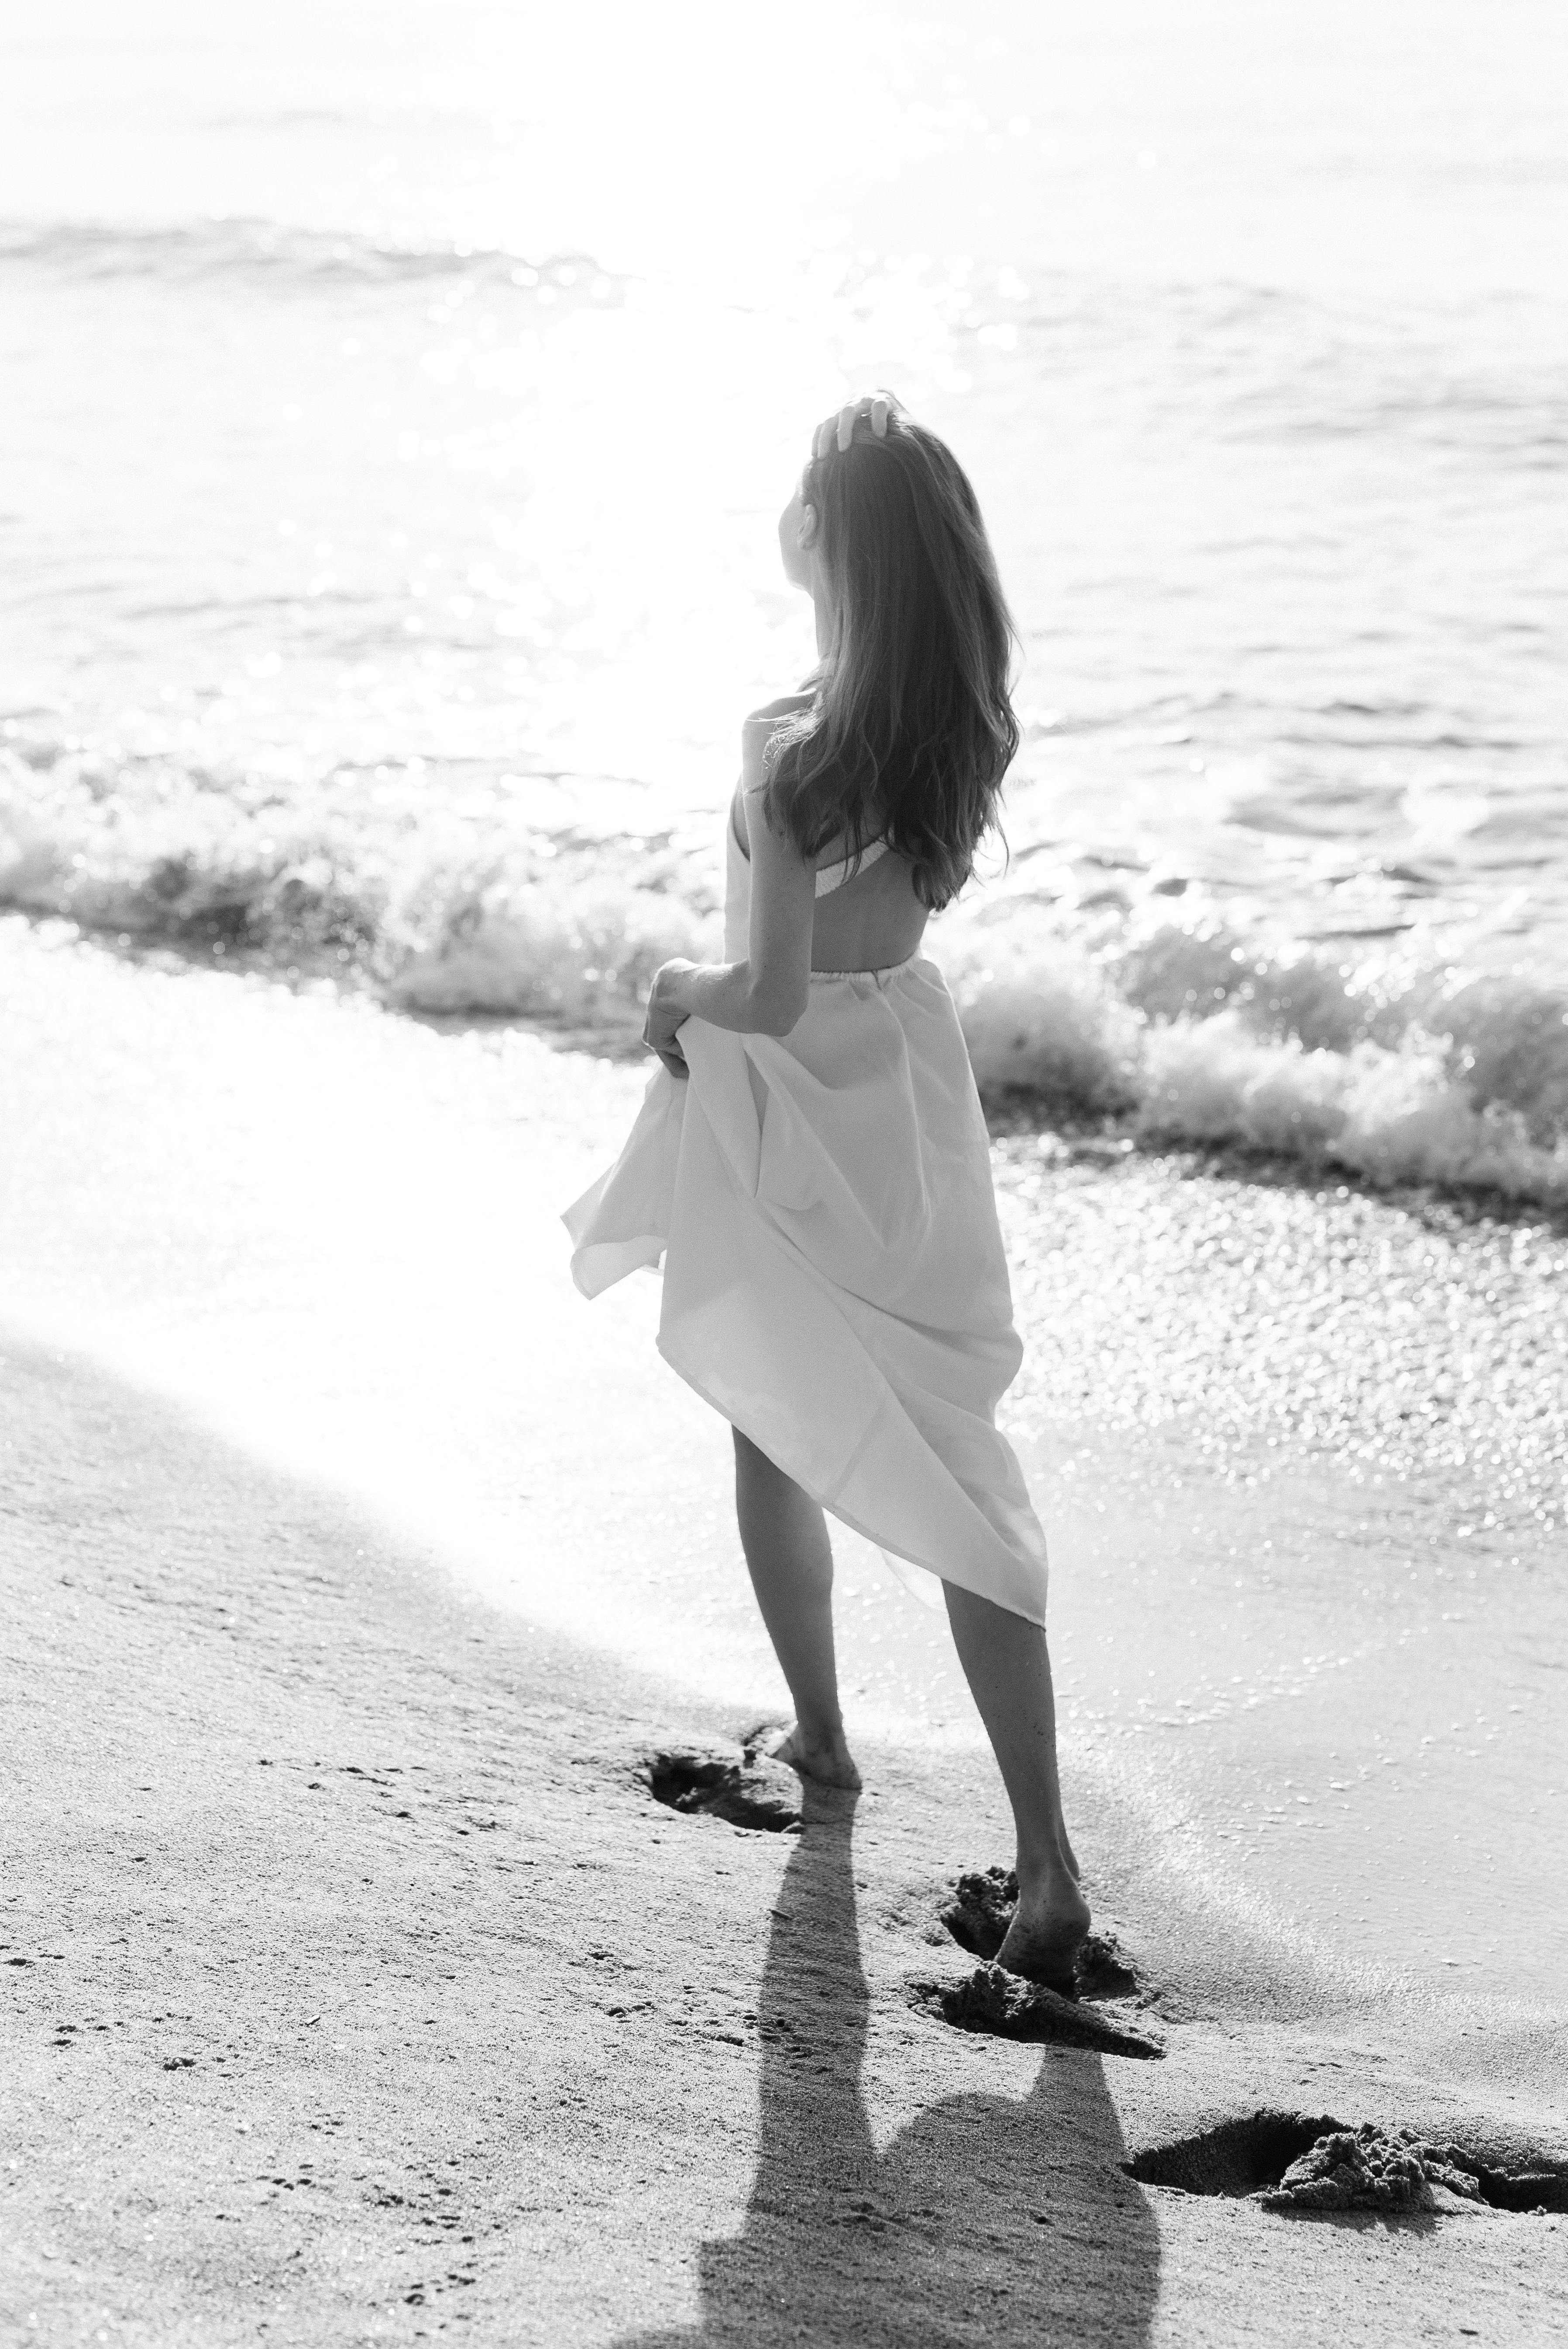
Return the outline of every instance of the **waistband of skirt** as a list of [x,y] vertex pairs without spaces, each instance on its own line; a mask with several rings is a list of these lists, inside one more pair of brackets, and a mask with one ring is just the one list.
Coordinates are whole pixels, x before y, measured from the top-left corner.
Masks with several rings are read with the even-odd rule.
[[868,981],[882,987],[903,975],[929,958],[919,952],[894,965],[875,969],[871,968],[831,971],[810,971],[810,976],[811,985],[851,981]]

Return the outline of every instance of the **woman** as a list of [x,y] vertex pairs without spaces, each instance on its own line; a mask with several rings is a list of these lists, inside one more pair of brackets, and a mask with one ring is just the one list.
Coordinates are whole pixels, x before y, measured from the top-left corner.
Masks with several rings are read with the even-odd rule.
[[1046,1545],[1014,1453],[995,1427],[995,1408],[1021,1361],[992,1188],[987,1135],[955,1010],[938,970],[918,953],[926,922],[967,880],[1018,739],[1007,689],[1011,628],[973,489],[944,444],[882,394],[825,423],[779,528],[786,575],[812,596],[820,660],[808,688],[748,718],[727,838],[726,961],[666,963],[652,985],[645,1038],[661,1062],[620,1160],[567,1214],[577,1285],[591,1296],[638,1265],[665,1260],[659,1350],[733,1423],[740,1537],[761,1612],[794,1701],[797,1723],[775,1751],[807,1776],[858,1787],[838,1700],[825,1509],[871,1537],[894,1560],[939,1576],[959,1656],[997,1758],[1016,1823],[1019,1900],[999,1959],[1012,1971],[1067,1989],[1089,1917],[1062,1816],[1045,1618]]

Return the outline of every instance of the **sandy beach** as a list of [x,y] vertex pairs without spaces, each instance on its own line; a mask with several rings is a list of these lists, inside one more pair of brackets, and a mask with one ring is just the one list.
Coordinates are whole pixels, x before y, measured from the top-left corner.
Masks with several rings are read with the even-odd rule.
[[[442,1033],[348,998],[110,951],[15,920],[1,923],[4,1429],[5,2186],[0,2328],[6,2341],[356,2344],[459,2332],[485,2344],[1553,2342],[1568,2325],[1568,1899],[1558,1868],[1568,1613],[1563,1563],[1562,1231],[1398,1200],[1008,1133],[995,1160],[1029,1359],[1013,1416],[1051,1541],[1066,1783],[1088,1889],[1130,1978],[1096,2013],[1152,2054],[955,2030],[932,2006],[975,1968],[939,1920],[958,1874],[1007,1861],[1004,1806],[944,1631],[861,1542],[840,1542],[844,1684],[867,1788],[858,1804],[774,1785],[791,1829],[762,1832],[656,1801],[661,1755],[727,1757],[782,1704],[729,1519],[726,1432],[653,1355],[654,1282],[582,1304],[555,1215],[619,1141],[643,1075],[508,1029]],[[1411,2128],[1532,2189],[1407,2217],[1282,2215],[1247,2199],[1281,2133],[1314,2121]]]

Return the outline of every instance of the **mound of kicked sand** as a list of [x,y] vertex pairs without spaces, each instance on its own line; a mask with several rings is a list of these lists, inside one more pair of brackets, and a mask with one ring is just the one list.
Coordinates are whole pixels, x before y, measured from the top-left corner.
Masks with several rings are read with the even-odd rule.
[[1477,2178],[1449,2163],[1442,2151],[1404,2132],[1391,2132],[1366,2122],[1354,2131],[1337,2131],[1322,2137],[1286,2169],[1277,2187],[1263,2190],[1254,2198],[1265,2208],[1283,2212],[1377,2210],[1387,2213],[1433,2211],[1446,2207],[1442,2194],[1478,2203],[1481,2199]]
[[998,1965],[989,1963],[956,1984],[915,1984],[913,2002],[955,2028],[1000,2037],[1094,2048],[1100,2052],[1140,2058],[1159,2058],[1166,2053],[1160,2040],[1096,2008],[1016,1976]]

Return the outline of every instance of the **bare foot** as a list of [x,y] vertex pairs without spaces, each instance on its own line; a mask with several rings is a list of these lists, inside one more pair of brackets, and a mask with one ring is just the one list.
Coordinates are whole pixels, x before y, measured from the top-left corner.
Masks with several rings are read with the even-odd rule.
[[1030,1895],[1022,1894],[995,1961],[1006,1971],[1071,1997],[1075,1992],[1075,1957],[1088,1932],[1092,1911],[1075,1883],[1068,1879]]
[[861,1776],[851,1754],[841,1729],[825,1735],[810,1735],[797,1723],[765,1749],[770,1758],[792,1767],[803,1776],[826,1785],[854,1791],[861,1789]]

